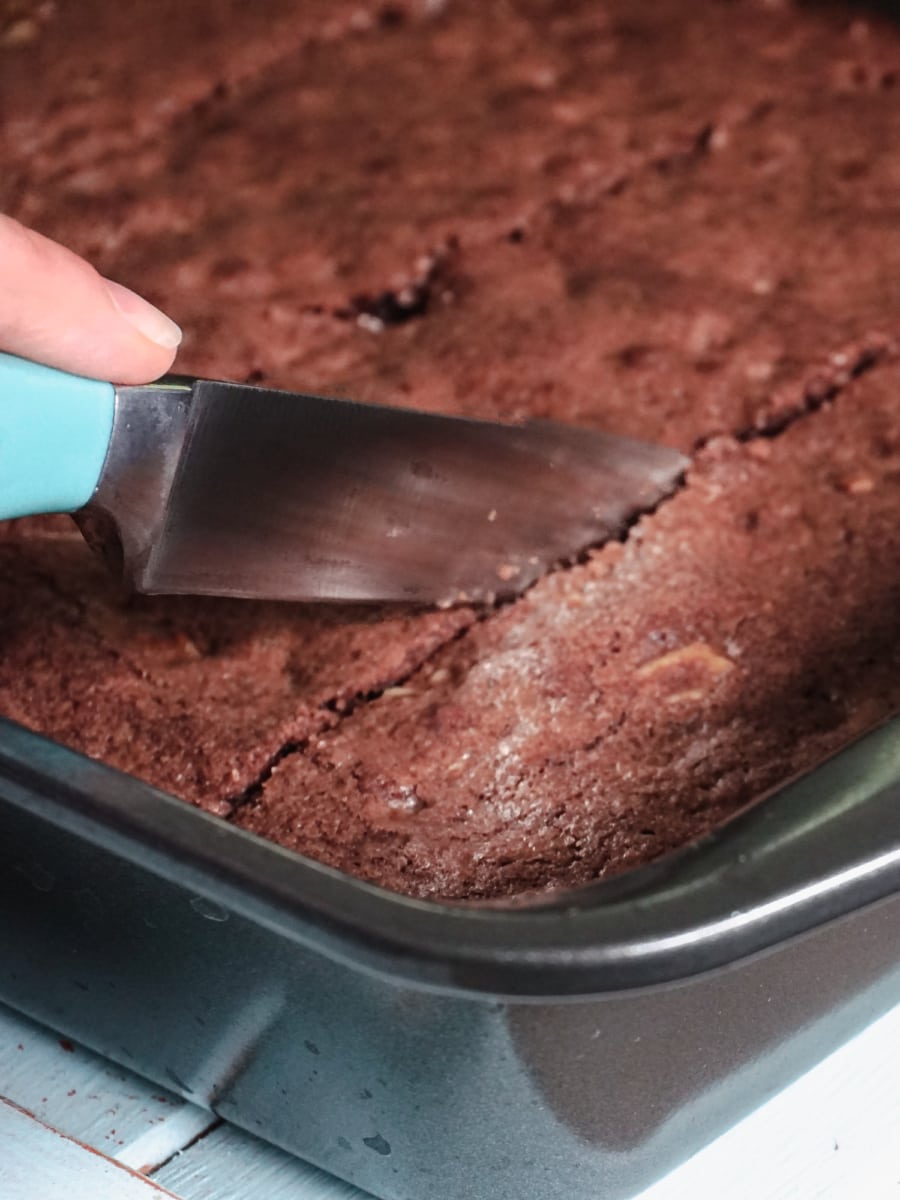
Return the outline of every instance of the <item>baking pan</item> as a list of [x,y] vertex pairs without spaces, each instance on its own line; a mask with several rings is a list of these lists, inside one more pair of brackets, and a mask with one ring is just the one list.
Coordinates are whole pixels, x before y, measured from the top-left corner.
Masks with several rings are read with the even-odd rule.
[[525,905],[453,906],[402,898],[286,852],[6,721],[0,725],[0,998],[271,1141],[388,1200],[622,1200],[661,1175],[900,999],[900,722],[894,721],[740,816],[714,835],[654,865],[609,881]]

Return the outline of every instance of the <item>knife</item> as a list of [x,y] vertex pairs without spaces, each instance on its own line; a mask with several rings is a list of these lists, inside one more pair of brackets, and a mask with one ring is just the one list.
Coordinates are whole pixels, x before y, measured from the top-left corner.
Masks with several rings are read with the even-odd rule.
[[0,354],[0,518],[70,511],[86,539],[133,590],[141,592],[205,594],[289,600],[407,601],[421,603],[483,602],[518,593],[551,567],[621,532],[635,515],[652,508],[677,485],[688,461],[673,449],[545,420],[509,425],[210,380],[172,377],[144,386],[113,386]]

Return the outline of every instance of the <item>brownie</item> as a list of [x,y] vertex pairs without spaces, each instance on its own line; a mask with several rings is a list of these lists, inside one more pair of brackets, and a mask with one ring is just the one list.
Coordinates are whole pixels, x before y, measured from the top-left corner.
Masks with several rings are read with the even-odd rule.
[[691,6],[677,0],[553,0],[267,3],[85,0],[79,7],[10,0],[0,3],[0,98],[6,125],[0,204],[160,303],[186,328],[179,370],[503,420],[548,417],[666,442],[693,456],[685,486],[628,534],[494,610],[429,611],[122,597],[62,519],[9,523],[0,534],[0,709],[12,717],[287,846],[388,887],[425,896],[480,898],[576,884],[652,859],[708,829],[897,710],[897,556],[891,517],[898,503],[897,314],[900,309],[900,234],[896,214],[900,26],[864,6],[740,0]]

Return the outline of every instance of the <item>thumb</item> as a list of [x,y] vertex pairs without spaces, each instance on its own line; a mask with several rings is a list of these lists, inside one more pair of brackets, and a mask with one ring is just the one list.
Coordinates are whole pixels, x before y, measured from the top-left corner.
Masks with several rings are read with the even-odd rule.
[[103,278],[89,264],[65,248],[0,213],[0,350],[74,373],[118,383],[142,383],[156,378],[170,368],[182,336],[179,327],[151,304],[123,286]]

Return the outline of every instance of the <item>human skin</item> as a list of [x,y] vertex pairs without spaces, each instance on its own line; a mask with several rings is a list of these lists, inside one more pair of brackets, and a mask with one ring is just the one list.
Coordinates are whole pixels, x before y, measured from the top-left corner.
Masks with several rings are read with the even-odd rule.
[[128,384],[144,383],[165,373],[172,364],[182,333],[175,323],[133,291],[100,275],[90,264],[66,248],[6,216],[0,214],[0,350],[77,374]]

